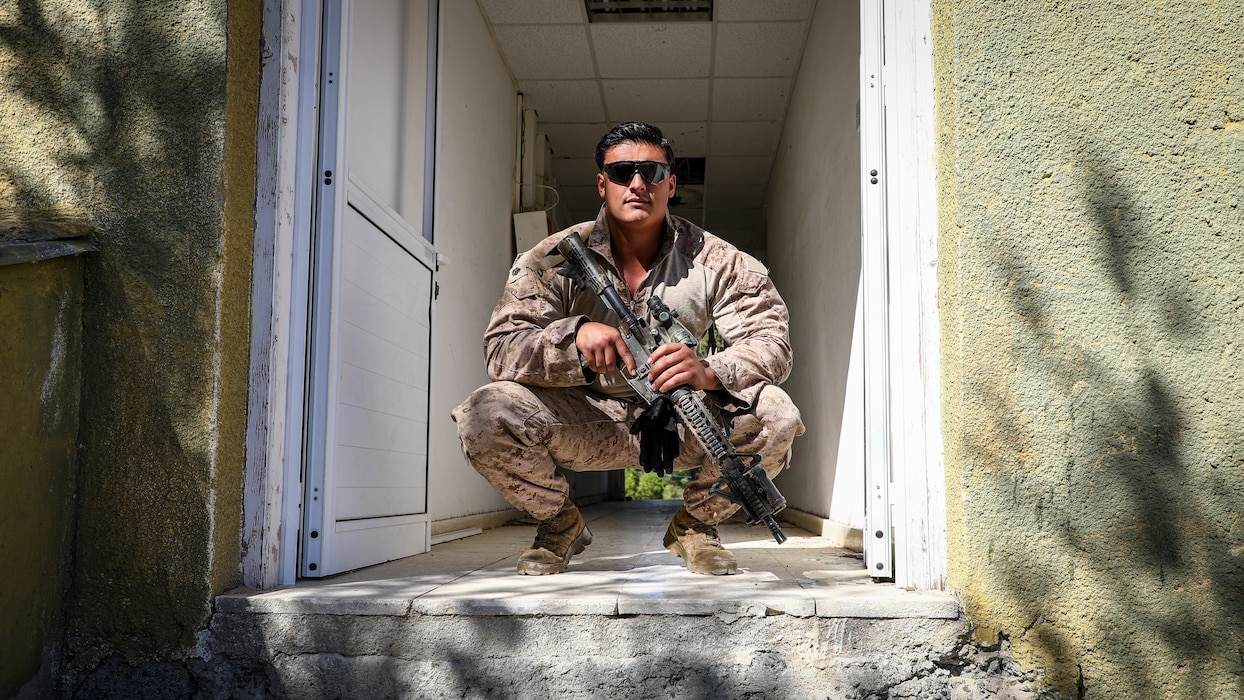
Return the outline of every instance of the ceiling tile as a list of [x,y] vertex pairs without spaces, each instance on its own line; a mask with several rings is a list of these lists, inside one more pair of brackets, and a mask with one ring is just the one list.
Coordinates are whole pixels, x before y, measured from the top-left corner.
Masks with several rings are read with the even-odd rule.
[[494,33],[516,81],[540,79],[570,79],[595,77],[591,50],[582,26],[560,25],[524,26],[499,26],[494,28]]
[[785,113],[789,99],[791,80],[787,78],[720,78],[713,81],[712,116],[714,120],[735,121],[763,120],[768,121],[781,119]]
[[777,23],[721,24],[718,28],[714,76],[721,77],[794,76],[798,71],[806,29],[806,23]]
[[707,77],[709,73],[712,38],[712,23],[658,23],[637,32],[633,23],[597,24],[591,26],[592,42],[597,58],[597,65],[601,78],[636,78],[653,72],[664,78]]
[[691,157],[701,157],[705,155],[707,122],[668,122],[656,124],[661,130],[666,139],[670,141],[676,158]]
[[715,0],[714,20],[720,22],[789,20],[809,20],[816,0],[765,0],[761,2],[754,0]]
[[525,102],[537,110],[538,123],[581,121],[605,121],[605,112],[596,80],[568,80],[566,81],[522,81],[518,83],[518,88],[525,98]]
[[[578,157],[594,157],[595,148],[599,141],[615,124],[607,122],[579,123],[553,123],[541,118],[538,129],[547,135],[555,157],[569,158]],[[659,122],[655,124],[670,142],[677,157],[704,157],[706,150],[707,122]],[[726,155],[758,155],[754,153],[738,153]]]
[[607,80],[603,82],[607,112],[611,121],[635,120],[653,123],[676,121],[697,121],[706,119],[708,115],[708,81],[693,79],[656,79],[652,80]]
[[[767,181],[772,165],[773,160],[772,156],[741,156],[739,157],[715,157],[707,159],[706,166],[705,183],[711,187],[718,185],[747,185],[762,184]],[[715,206],[720,206],[722,202],[716,202]]]
[[[810,20],[817,3],[813,0],[716,0],[714,23],[677,23],[587,24],[583,0],[476,0],[490,25],[505,62],[529,105],[538,111],[538,130],[548,137],[553,156],[553,176],[563,197],[554,214],[561,225],[594,219],[600,207],[593,151],[601,136],[618,121],[641,120],[659,125],[680,157],[707,157],[707,184],[678,184],[682,203],[671,211],[698,223],[706,222],[714,233],[763,258],[765,251],[764,205],[768,181]],[[858,22],[858,9],[847,2],[827,0],[820,5],[843,22]]]
[[478,0],[488,22],[493,25],[514,24],[582,24],[586,17],[582,0],[525,0],[518,2],[511,0]]
[[606,122],[580,123],[549,123],[545,120],[541,120],[537,123],[547,129],[550,147],[556,157],[566,158],[577,157],[593,157],[596,145],[612,125]]
[[775,153],[780,136],[780,121],[751,121],[749,122],[714,122],[710,124],[709,144],[707,153],[711,156],[738,156],[767,155]]

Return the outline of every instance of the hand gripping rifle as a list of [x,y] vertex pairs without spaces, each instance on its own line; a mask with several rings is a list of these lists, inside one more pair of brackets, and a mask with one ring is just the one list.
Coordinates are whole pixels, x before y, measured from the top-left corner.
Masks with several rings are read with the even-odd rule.
[[676,318],[678,314],[654,295],[648,304],[656,324],[650,327],[630,310],[588,251],[578,233],[572,231],[559,242],[558,250],[566,260],[559,265],[559,273],[574,280],[579,288],[596,294],[622,321],[619,329],[630,352],[637,360],[644,358],[633,377],[621,374],[649,406],[663,395],[672,401],[678,418],[693,435],[720,470],[721,476],[709,490],[742,507],[750,524],[765,523],[779,545],[788,539],[773,516],[786,507],[786,501],[760,465],[760,454],[737,453],[720,424],[710,412],[699,393],[684,385],[667,392],[655,392],[648,375],[651,368],[647,358],[662,344],[681,343],[696,347],[698,342]]

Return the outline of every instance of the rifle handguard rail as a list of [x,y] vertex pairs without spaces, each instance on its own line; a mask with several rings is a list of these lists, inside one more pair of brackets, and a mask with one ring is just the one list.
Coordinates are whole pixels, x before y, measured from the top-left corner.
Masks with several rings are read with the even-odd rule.
[[[740,506],[746,514],[749,524],[765,523],[778,545],[788,540],[773,516],[786,507],[786,501],[762,467],[759,455],[737,453],[724,430],[708,408],[700,394],[685,385],[664,393],[673,401],[678,418],[719,468],[721,475],[710,489],[711,493],[721,496]],[[647,376],[649,366],[647,360],[657,345],[672,342],[695,345],[695,339],[677,319],[678,314],[657,297],[650,297],[649,305],[657,324],[651,328],[633,313],[593,258],[576,231],[571,231],[558,244],[557,249],[565,259],[559,266],[559,273],[572,279],[580,288],[596,294],[621,320],[620,331],[633,356],[645,358],[634,377],[621,374],[646,403],[650,404],[662,393],[654,391]]]

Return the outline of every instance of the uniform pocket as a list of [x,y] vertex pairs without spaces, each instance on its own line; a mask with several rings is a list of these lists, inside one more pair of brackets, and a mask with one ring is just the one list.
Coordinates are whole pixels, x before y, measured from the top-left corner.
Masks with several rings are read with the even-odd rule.
[[512,270],[506,285],[507,292],[516,300],[525,300],[534,298],[540,294],[542,287],[539,275],[528,268],[516,268]]
[[768,277],[767,275],[749,270],[742,270],[738,276],[738,287],[741,292],[748,295],[756,295],[768,282]]

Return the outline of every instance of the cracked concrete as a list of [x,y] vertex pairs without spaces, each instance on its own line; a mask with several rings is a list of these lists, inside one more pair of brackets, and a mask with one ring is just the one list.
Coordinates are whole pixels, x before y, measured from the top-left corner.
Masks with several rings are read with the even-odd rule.
[[733,697],[806,698],[1037,698],[1027,681],[1002,654],[981,652],[966,643],[967,629],[959,620],[752,616],[726,621],[712,615],[562,616],[424,616],[358,618],[322,615],[251,615],[243,619],[233,612],[216,616],[218,652],[227,657],[258,659],[269,665],[273,694],[294,697],[431,697],[494,698],[547,696],[572,698]]

